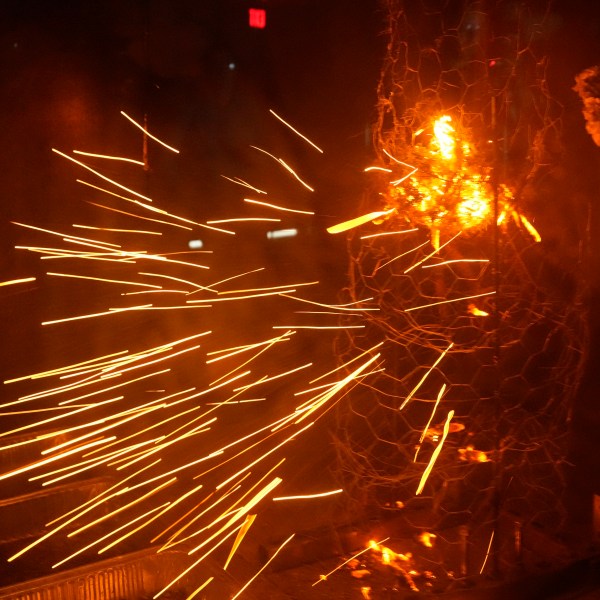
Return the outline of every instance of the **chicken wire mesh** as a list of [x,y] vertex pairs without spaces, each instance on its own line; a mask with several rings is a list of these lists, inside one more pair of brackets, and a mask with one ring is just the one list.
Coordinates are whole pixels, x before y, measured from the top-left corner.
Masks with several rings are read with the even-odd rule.
[[[583,372],[587,343],[584,266],[578,253],[557,258],[543,241],[544,231],[536,228],[536,211],[543,210],[554,167],[560,159],[560,108],[548,92],[545,51],[552,27],[552,12],[545,2],[449,2],[389,0],[382,5],[387,15],[387,49],[381,72],[373,136],[377,159],[366,175],[371,179],[360,208],[366,215],[348,236],[349,278],[344,301],[364,308],[359,330],[355,314],[341,320],[350,327],[337,340],[337,352],[343,361],[359,351],[379,356],[377,369],[358,382],[338,415],[335,442],[339,458],[339,476],[358,506],[397,517],[417,537],[436,531],[437,548],[423,542],[415,573],[434,572],[438,580],[482,573],[505,576],[524,566],[538,569],[552,559],[531,546],[559,536],[567,517],[562,503],[565,490],[564,469],[570,407]],[[573,210],[562,225],[579,228],[578,217]]]

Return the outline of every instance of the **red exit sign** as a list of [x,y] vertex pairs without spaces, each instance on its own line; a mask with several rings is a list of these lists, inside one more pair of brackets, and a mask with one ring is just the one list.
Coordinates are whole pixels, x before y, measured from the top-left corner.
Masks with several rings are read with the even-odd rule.
[[265,28],[266,24],[266,10],[254,8],[249,8],[249,26],[253,28],[257,28],[261,29]]

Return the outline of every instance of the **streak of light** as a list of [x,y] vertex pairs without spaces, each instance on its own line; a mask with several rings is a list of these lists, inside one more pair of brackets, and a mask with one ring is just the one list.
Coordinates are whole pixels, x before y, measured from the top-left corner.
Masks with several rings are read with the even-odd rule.
[[280,116],[271,109],[269,109],[269,112],[289,128],[300,137],[303,139],[318,151],[318,152],[322,153],[324,151],[315,144],[308,138],[302,134]]
[[124,292],[120,294],[123,296],[128,296],[146,294],[154,294],[158,293],[161,294],[182,294],[187,295],[185,294],[189,293],[183,290],[167,289],[163,289],[159,290],[146,290],[131,292]]
[[65,373],[91,363],[102,361],[106,359],[122,355],[127,353],[127,351],[121,351],[105,355],[69,365],[58,369],[54,369],[42,372],[36,373],[32,375],[23,376],[4,381],[5,384],[31,379],[38,379],[52,376],[61,373]]
[[221,175],[221,177],[234,183],[248,188],[251,189],[257,193],[262,194],[266,194],[268,193],[255,187],[240,178],[237,177],[231,178],[224,175]]
[[450,422],[454,414],[454,410],[450,410],[448,414],[444,427],[443,433],[439,443],[434,450],[432,454],[429,462],[422,476],[415,495],[420,495],[424,487],[436,461],[440,453],[449,431]]
[[237,354],[263,346],[268,345],[269,347],[274,343],[290,340],[284,336],[287,334],[283,334],[283,335],[263,341],[252,344],[208,352],[206,356],[211,356],[217,354],[221,354],[221,356],[207,360],[205,364],[210,364]]
[[442,301],[410,308],[404,309],[404,312],[410,312],[416,310],[433,306],[466,300],[487,296],[495,294],[495,290],[490,292],[484,293],[465,297],[461,297]]
[[[151,517],[133,529],[125,533],[97,551],[98,555],[102,554],[114,546],[141,530],[160,517],[162,512]],[[141,517],[148,517],[151,513],[156,511],[158,509],[154,508],[144,513]],[[139,517],[128,522],[126,525],[130,525],[139,520]],[[161,508],[166,505],[164,504],[157,508]],[[116,533],[116,530],[110,533]],[[171,503],[167,502],[167,506]],[[124,528],[122,526],[119,530]]]
[[393,208],[385,211],[377,211],[366,214],[343,222],[327,228],[327,232],[334,234],[344,232],[379,218],[390,214],[397,209]]
[[[269,429],[273,432],[276,427],[289,420],[289,416],[286,416],[246,435],[237,439],[208,456],[211,457],[223,454],[226,450],[251,438]],[[195,476],[194,479],[204,476],[210,472],[237,458],[243,454],[251,450],[274,435],[276,433],[270,433],[270,434],[259,440],[250,446],[246,447],[235,455],[206,471],[205,472]],[[177,468],[173,472],[181,470],[199,462],[206,460],[207,456],[184,466]]]
[[149,231],[145,230],[125,229],[111,228],[99,227],[77,224],[71,225],[75,228],[103,231],[113,232],[120,233],[130,233],[143,234],[156,235],[161,236],[162,232]]
[[280,290],[288,288],[291,286],[296,287],[301,287],[317,285],[320,283],[317,281],[312,282],[296,283],[284,285],[280,285],[261,288],[249,288],[245,289],[231,290],[219,292],[219,295],[233,294],[235,293],[260,292],[265,291]]
[[[89,432],[76,438],[67,441],[42,451],[41,455],[51,454],[65,447],[70,446],[90,437],[101,433],[112,428],[115,428],[147,414],[152,411],[164,408],[164,404],[143,409],[131,409],[115,415],[111,415],[105,419],[100,420],[101,423],[111,420],[115,420],[124,415],[122,419],[109,424],[104,427]],[[94,426],[89,423],[84,426]],[[60,431],[58,435],[65,432]],[[83,426],[75,426],[78,428]]]
[[[234,232],[218,228],[201,223],[196,222],[174,214],[172,214],[164,210],[141,202],[137,200],[125,197],[78,179],[77,182],[87,185],[93,188],[120,198],[153,212],[168,216],[176,220],[212,230],[234,235]],[[103,208],[135,217],[178,227],[182,227],[182,226],[166,221],[151,219],[130,213],[111,208],[91,202],[89,203]],[[183,227],[185,229],[191,231],[191,227]],[[143,195],[142,198],[146,199]]]
[[71,416],[96,407],[102,405],[116,401],[123,397],[116,397],[118,398],[109,399],[97,404],[96,403],[84,406],[68,413],[66,413],[37,422],[24,425],[14,429],[0,432],[0,437],[8,436],[31,428],[40,426],[66,417]]
[[126,162],[139,165],[143,167],[145,162],[134,159],[116,156],[99,154],[76,150],[73,150],[73,153],[84,156],[103,159]]
[[118,487],[158,463],[160,461],[154,461],[156,462],[146,466],[126,478],[121,480],[87,501],[50,522],[45,525],[49,527],[76,513],[76,514],[46,533],[13,556],[8,559],[10,562],[53,535],[71,523],[75,521],[101,504],[109,500],[120,492],[116,491]]
[[[305,303],[326,308],[331,308],[337,311],[357,312],[372,311],[378,311],[378,308],[365,308],[361,307],[351,308],[346,307],[349,305],[333,305],[316,302],[305,299],[287,295],[281,292],[281,296],[289,298],[296,301]],[[358,303],[362,301],[358,301]]]
[[[194,407],[188,411],[174,415],[165,419],[156,422],[141,430],[139,430],[125,437],[120,437],[117,443],[121,444],[124,442],[163,425],[168,422],[179,418],[187,413],[200,409],[200,407]],[[196,388],[189,388],[189,389],[177,392],[159,400],[165,400],[174,396],[194,390]],[[132,448],[136,448],[140,446],[140,444],[135,444]],[[106,444],[105,449],[109,447],[114,444]],[[156,439],[161,440],[166,436],[161,436],[161,437]],[[142,446],[150,442],[142,442]],[[167,404],[166,407],[173,406]],[[153,444],[156,440],[153,440]]]
[[492,530],[492,531],[486,552],[486,554],[484,560],[480,569],[480,575],[482,574],[485,568],[488,558],[490,554],[494,537],[495,531],[496,530]]
[[[171,523],[162,531],[151,539],[151,543],[154,544],[171,529],[175,527],[195,510],[210,498],[215,493],[211,493],[190,509],[178,519]],[[199,483],[199,485],[189,490],[172,503],[170,503],[168,508],[161,514],[163,514],[195,493],[202,489],[203,485]],[[162,551],[164,547],[158,550],[158,552]],[[177,533],[173,536],[176,537]]]
[[82,450],[99,445],[117,438],[115,436],[108,438],[102,438],[98,440],[94,440],[83,445],[64,452],[58,455],[49,457],[42,460],[37,461],[3,474],[0,474],[0,480],[6,479],[15,475],[20,474],[71,455]]
[[327,402],[340,390],[354,379],[368,367],[368,366],[380,358],[380,354],[378,353],[360,366],[354,371],[338,382],[333,385],[331,390],[321,395],[312,405],[301,414],[295,422],[296,425],[301,422]]
[[7,559],[8,562],[11,562],[29,550],[42,542],[95,508],[102,503],[107,501],[118,493],[114,491],[118,486],[123,484],[128,480],[153,465],[148,465],[124,480],[122,480],[88,501],[47,524],[46,527],[53,525],[76,512],[76,514],[47,532]]
[[157,452],[161,451],[165,448],[191,436],[208,431],[210,428],[206,426],[217,421],[217,416],[195,427],[175,438],[169,441],[163,441],[173,436],[179,431],[184,428],[189,427],[190,424],[200,419],[205,415],[201,415],[190,423],[186,423],[174,431],[164,436],[163,437],[160,444],[155,446],[153,449],[146,449],[140,452],[138,456],[131,460],[127,460],[130,457],[111,462],[109,466],[115,465],[125,460],[129,461],[117,467],[118,471],[127,468],[132,464]]
[[295,289],[286,289],[280,292],[278,291],[245,295],[247,296],[238,296],[230,298],[215,298],[199,300],[188,300],[187,303],[192,304],[198,304],[207,303],[211,304],[217,302],[231,301],[238,300],[245,300],[258,297],[263,297],[267,296],[280,295],[286,292],[295,292]]
[[[97,525],[139,503],[163,489],[174,483],[178,479],[174,477],[152,489],[147,493],[135,498],[131,501],[118,507],[114,510],[107,513],[91,521],[75,530],[68,533],[66,537],[73,537],[88,529]],[[124,491],[130,491],[131,488]]]
[[[111,207],[89,201],[88,202],[89,204],[114,212],[115,212],[136,218],[138,219],[150,221],[156,223],[167,225],[186,230],[191,231],[193,228],[179,224],[143,216],[121,210]],[[87,185],[92,185],[79,180],[76,180]]]
[[[85,319],[92,318],[109,315],[113,315],[121,312],[125,312],[133,310],[142,308],[142,306],[138,306],[136,307],[130,307],[118,309],[110,309],[107,311],[96,313],[91,313],[84,315],[69,317],[42,322],[41,325],[45,326],[68,322],[72,321]],[[145,305],[146,307],[150,307],[152,305]]]
[[193,598],[197,596],[198,593],[204,589],[207,585],[211,583],[214,578],[215,577],[211,576],[203,583],[190,594],[186,599],[187,600],[193,600]]
[[104,175],[93,169],[87,165],[60,151],[52,147],[52,151],[59,155],[89,171],[104,180],[127,192],[132,194],[149,202],[152,202],[152,199],[145,196],[109,178]]
[[247,514],[244,522],[235,539],[229,554],[224,564],[223,569],[226,570],[230,562],[242,541],[246,534],[249,529],[253,523],[257,515],[255,514]]
[[[316,586],[317,584],[327,580],[332,574],[336,572],[342,568],[347,564],[355,559],[359,556],[363,554],[372,549],[372,545],[368,545],[367,547],[353,555],[345,561],[326,574],[324,575],[320,575],[319,579],[312,584],[312,587]],[[378,542],[372,542],[372,544],[378,545],[383,543],[389,539],[389,537],[383,539]]]
[[60,405],[69,404],[77,401],[103,392],[108,391],[119,388],[132,383],[158,375],[170,372],[170,369],[163,369],[165,370],[158,371],[132,379],[122,383],[117,384],[113,386],[92,392],[88,394],[67,400],[59,403]]
[[[146,367],[150,365],[155,364],[162,361],[167,360],[185,353],[199,349],[202,345],[194,345],[161,357],[154,360],[150,360],[127,368],[122,368],[121,364],[118,373],[121,374],[133,370]],[[110,371],[117,368],[117,365],[104,370],[106,371]],[[132,361],[124,361],[125,365],[130,362],[134,362],[139,357],[135,357]],[[168,348],[161,348],[160,351],[166,351]]]
[[312,366],[314,363],[310,362],[290,370],[278,374],[270,377],[264,378],[246,385],[238,388],[234,388],[234,392],[240,391],[244,391],[248,389],[257,385],[275,380],[297,372]]
[[377,266],[374,270],[374,274],[381,269],[385,267],[395,261],[421,248],[430,242],[426,241],[421,244],[403,253],[396,256],[382,264]]
[[40,257],[41,260],[50,260],[72,258],[78,258],[93,261],[113,262],[124,263],[134,263],[135,261],[121,257],[125,256],[119,252],[97,252],[62,249],[27,246],[15,246],[15,249],[23,249],[31,252],[35,252],[45,255]]
[[324,330],[355,329],[360,328],[364,328],[366,325],[341,325],[337,326],[333,325],[329,326],[303,325],[285,325],[281,326],[273,326],[273,329],[286,329],[290,328],[299,329]]
[[180,278],[163,274],[154,273],[146,272],[140,272],[137,274],[152,277],[156,277],[178,282],[183,283],[192,287],[197,291],[203,290],[206,291],[210,291],[214,293],[218,293],[210,287],[200,285],[194,282]]
[[423,269],[428,268],[432,268],[444,265],[459,263],[488,263],[491,261],[488,259],[455,259],[453,260],[448,260],[428,265],[423,265],[422,267]]
[[207,406],[226,406],[238,404],[251,403],[258,402],[262,402],[266,401],[266,398],[258,398],[256,399],[233,400],[229,400],[222,402],[206,403]]
[[[188,536],[176,541],[186,529],[190,528],[194,523],[221,503],[225,501],[229,496],[239,490],[243,481],[249,474],[235,484],[220,497],[218,498],[190,520],[173,533],[158,551],[160,553],[178,544],[186,542],[200,533],[212,525],[212,524]],[[171,524],[164,530],[153,538],[152,543],[154,543],[170,530],[176,526],[198,508],[214,496],[214,491],[209,494],[193,507],[184,515]]]
[[339,316],[340,314],[339,312],[329,311],[320,311],[296,310],[298,311],[293,311],[297,314],[307,314],[328,315],[335,315]]
[[538,231],[533,225],[525,216],[526,215],[519,214],[520,221],[528,232],[533,238],[537,242],[541,242],[541,237]]
[[234,529],[225,536],[212,548],[193,563],[186,569],[170,582],[162,589],[158,593],[153,596],[153,600],[157,599],[174,584],[178,581],[193,569],[199,564],[212,552],[219,546],[229,539],[239,528]]
[[449,244],[453,241],[460,235],[461,235],[462,231],[460,231],[456,234],[449,240],[440,246],[434,249],[434,251],[427,255],[422,259],[405,270],[403,274],[406,274],[423,263],[436,254],[443,248]]
[[231,476],[227,479],[216,486],[217,491],[234,479],[254,466],[263,460],[278,449],[292,440],[297,436],[302,433],[313,425],[312,422],[307,425],[290,436],[266,452]]
[[169,501],[161,506],[155,507],[129,521],[124,524],[85,546],[58,562],[52,565],[52,570],[67,562],[73,558],[105,540],[116,533],[122,530],[144,518],[152,513],[160,510],[169,505]]
[[313,215],[316,214],[312,211],[307,211],[289,208],[252,199],[244,198],[244,202],[264,206],[278,210],[300,214],[309,215]]
[[223,223],[246,222],[281,222],[281,219],[276,218],[258,217],[241,217],[237,218],[233,218],[214,220],[207,221],[207,224],[219,224]]
[[411,391],[406,398],[398,410],[402,410],[411,399],[429,375],[437,366],[454,345],[453,343],[450,343],[448,347],[443,351],[433,364],[426,372],[417,384]]
[[365,351],[360,354],[352,359],[330,371],[321,375],[314,379],[308,382],[311,384],[321,380],[359,360],[363,357],[382,346],[384,342],[379,342],[379,343]]
[[409,178],[413,175],[418,171],[418,167],[414,167],[409,173],[402,177],[396,180],[390,182],[390,185],[397,186],[404,182],[405,180]]
[[[259,272],[264,270],[264,267],[259,267],[261,268],[254,269],[246,272],[240,273],[219,281],[210,284],[209,289],[211,289],[226,282],[254,273]],[[191,294],[196,292],[190,292]]]
[[173,152],[179,154],[179,150],[178,150],[162,141],[158,138],[151,134],[145,127],[138,123],[131,117],[126,113],[124,111],[120,111],[120,114],[130,121],[133,125],[140,129],[144,134],[164,147]]
[[114,280],[96,277],[86,276],[74,274],[57,273],[53,272],[47,272],[46,275],[51,276],[70,278],[90,280],[105,282],[122,284],[131,285],[149,288],[154,289],[162,289],[162,287],[157,285],[148,284],[137,282],[118,280]]
[[0,287],[19,284],[29,282],[36,281],[36,277],[27,277],[29,278],[24,278],[11,280],[3,281],[5,282],[0,282]]
[[100,245],[105,250],[109,249],[105,247],[118,248],[122,247],[118,244],[114,244],[97,240],[91,240],[87,238],[83,238],[53,231],[39,227],[35,226],[14,221],[11,221],[12,224],[32,230],[50,234],[61,237],[67,237],[76,240]]
[[285,540],[278,548],[264,565],[230,600],[236,600],[249,586],[268,566],[275,558],[279,553],[293,538],[296,534],[293,534]]
[[343,492],[344,490],[340,488],[335,490],[319,493],[303,495],[284,496],[278,497],[274,497],[273,500],[274,501],[301,500],[318,498],[331,496],[336,495]]
[[378,166],[371,166],[364,169],[364,172],[380,171],[385,172],[391,173],[392,169],[387,168]]
[[418,228],[413,228],[411,229],[398,231],[384,232],[372,234],[365,235],[360,237],[360,239],[367,239],[392,235],[397,235],[414,232],[418,231]]
[[420,445],[423,441],[428,431],[436,411],[438,405],[444,393],[446,388],[445,382],[438,393],[437,398],[431,413],[428,421],[423,430],[419,440],[419,444],[416,449],[415,455],[412,462],[416,462],[417,457],[420,450]]
[[383,149],[383,153],[385,154],[396,163],[411,169],[415,169],[415,166],[401,161],[396,158],[385,149]]
[[[147,440],[147,441],[132,445],[119,449],[113,451],[94,458],[79,461],[56,470],[48,472],[42,474],[28,479],[30,481],[45,479],[41,485],[44,487],[53,484],[100,465],[106,464],[108,461],[130,452],[144,445],[154,444],[156,440]],[[105,445],[98,450],[104,450],[115,443],[122,443],[122,439]],[[94,452],[89,452],[84,456],[88,456]],[[46,478],[56,476],[51,479]]]
[[433,419],[435,412],[440,401],[444,394],[446,387],[445,382],[441,387],[439,392],[435,403],[428,421],[424,428],[420,438],[419,443],[422,443],[425,437]]
[[197,546],[188,551],[188,555],[192,555],[205,546],[226,530],[246,514],[264,498],[272,492],[282,481],[280,477],[276,477],[259,492],[252,497],[244,506],[237,510],[221,528]]
[[312,192],[314,192],[314,188],[313,188],[301,179],[299,176],[283,159],[275,157],[275,156],[263,149],[256,146],[251,145],[250,147],[264,153],[272,158],[281,165],[302,185],[307,189]]

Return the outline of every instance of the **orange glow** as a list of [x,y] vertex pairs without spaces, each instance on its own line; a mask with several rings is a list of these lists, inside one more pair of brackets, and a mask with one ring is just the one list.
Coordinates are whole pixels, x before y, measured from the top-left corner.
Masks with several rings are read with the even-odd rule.
[[428,532],[421,532],[417,538],[419,542],[428,548],[433,548],[434,542],[437,537],[435,534]]
[[455,130],[450,123],[452,119],[447,115],[443,115],[434,122],[433,127],[435,139],[435,146],[437,146],[439,152],[444,159],[449,161],[455,159],[455,148],[456,144],[454,136]]
[[468,462],[478,462],[482,463],[487,462],[490,460],[485,452],[475,449],[473,445],[469,445],[463,449],[458,449],[459,456],[460,460]]
[[474,316],[480,316],[482,317],[489,316],[489,313],[485,311],[479,309],[476,305],[472,303],[468,305],[468,313]]

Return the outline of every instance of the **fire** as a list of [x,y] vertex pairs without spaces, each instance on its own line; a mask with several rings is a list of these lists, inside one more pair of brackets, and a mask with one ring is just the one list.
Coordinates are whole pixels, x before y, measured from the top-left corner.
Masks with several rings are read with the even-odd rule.
[[384,153],[390,160],[389,166],[372,165],[363,170],[368,173],[389,174],[388,188],[384,193],[385,205],[376,222],[371,217],[376,212],[354,219],[328,229],[331,234],[363,225],[372,221],[376,224],[386,221],[391,224],[399,218],[401,223],[428,229],[430,233],[430,243],[437,251],[442,247],[441,240],[444,236],[450,237],[461,231],[474,233],[493,224],[496,199],[498,203],[498,221],[505,221],[505,214],[511,214],[514,223],[529,233],[536,242],[542,239],[527,217],[515,210],[513,193],[506,184],[498,184],[495,191],[492,179],[493,166],[487,157],[487,151],[484,146],[480,148],[471,138],[472,133],[458,124],[454,124],[451,115],[443,114],[415,133],[412,140],[422,140],[407,148],[406,162],[399,160],[384,149]]
[[438,151],[442,158],[448,161],[454,160],[456,158],[455,151],[456,141],[454,135],[455,131],[450,123],[452,119],[449,115],[443,115],[434,122],[433,128],[435,139],[432,145],[435,149],[437,147]]

